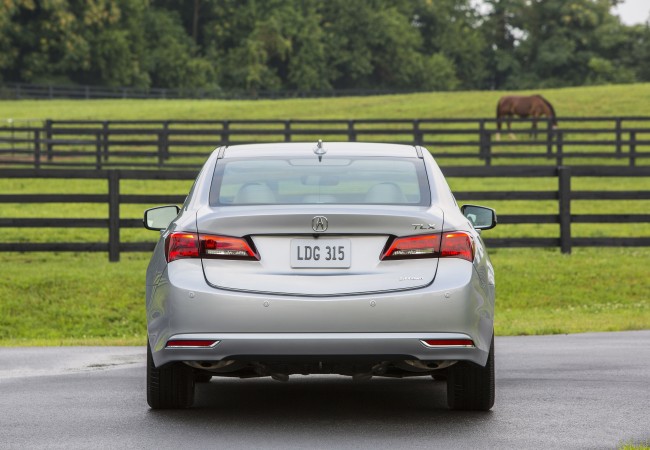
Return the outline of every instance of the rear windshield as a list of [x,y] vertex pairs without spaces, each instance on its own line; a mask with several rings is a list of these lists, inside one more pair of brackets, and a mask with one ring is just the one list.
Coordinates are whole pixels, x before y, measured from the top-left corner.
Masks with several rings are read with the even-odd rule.
[[320,163],[315,156],[305,158],[282,158],[278,157],[256,160],[248,158],[218,160],[210,194],[210,202],[213,206],[257,204],[261,205],[288,204],[379,204],[402,205],[430,205],[430,193],[423,161],[417,158],[367,157],[324,157]]

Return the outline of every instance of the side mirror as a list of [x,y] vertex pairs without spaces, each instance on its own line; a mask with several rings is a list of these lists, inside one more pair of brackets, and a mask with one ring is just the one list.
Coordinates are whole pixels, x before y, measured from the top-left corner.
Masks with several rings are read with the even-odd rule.
[[179,206],[173,205],[169,205],[165,206],[161,206],[148,209],[144,212],[144,218],[143,223],[145,228],[151,230],[157,230],[157,231],[166,229],[169,225],[177,216],[180,210]]
[[473,205],[463,205],[460,210],[464,216],[470,220],[475,229],[480,230],[485,230],[493,228],[497,225],[497,219],[495,210],[485,207]]

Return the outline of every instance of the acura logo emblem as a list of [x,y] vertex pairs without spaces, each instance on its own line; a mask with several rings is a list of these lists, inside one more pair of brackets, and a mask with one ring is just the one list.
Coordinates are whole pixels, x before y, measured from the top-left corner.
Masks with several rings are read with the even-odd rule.
[[327,230],[328,228],[328,221],[326,217],[322,216],[315,216],[312,220],[312,229],[316,232],[323,232]]

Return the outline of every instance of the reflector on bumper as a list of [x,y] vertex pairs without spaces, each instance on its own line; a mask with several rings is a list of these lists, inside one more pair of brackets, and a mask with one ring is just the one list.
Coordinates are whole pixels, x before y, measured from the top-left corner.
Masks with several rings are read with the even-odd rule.
[[474,347],[474,342],[470,339],[429,339],[420,341],[427,347]]
[[177,340],[169,340],[166,345],[166,348],[211,348],[220,342],[217,340],[198,340],[179,339]]

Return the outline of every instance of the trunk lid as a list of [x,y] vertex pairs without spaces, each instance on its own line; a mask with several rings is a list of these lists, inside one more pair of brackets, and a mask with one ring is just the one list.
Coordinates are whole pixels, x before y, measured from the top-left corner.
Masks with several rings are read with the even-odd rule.
[[390,210],[367,205],[315,205],[289,206],[273,205],[269,206],[248,206],[204,207],[197,213],[197,229],[200,234],[214,234],[239,237],[249,236],[260,255],[260,261],[244,261],[221,259],[202,259],[206,281],[215,288],[270,294],[309,296],[338,296],[411,289],[428,285],[434,280],[438,258],[386,261],[380,261],[381,254],[391,236],[403,236],[441,232],[443,223],[443,212],[437,207],[391,206]]

